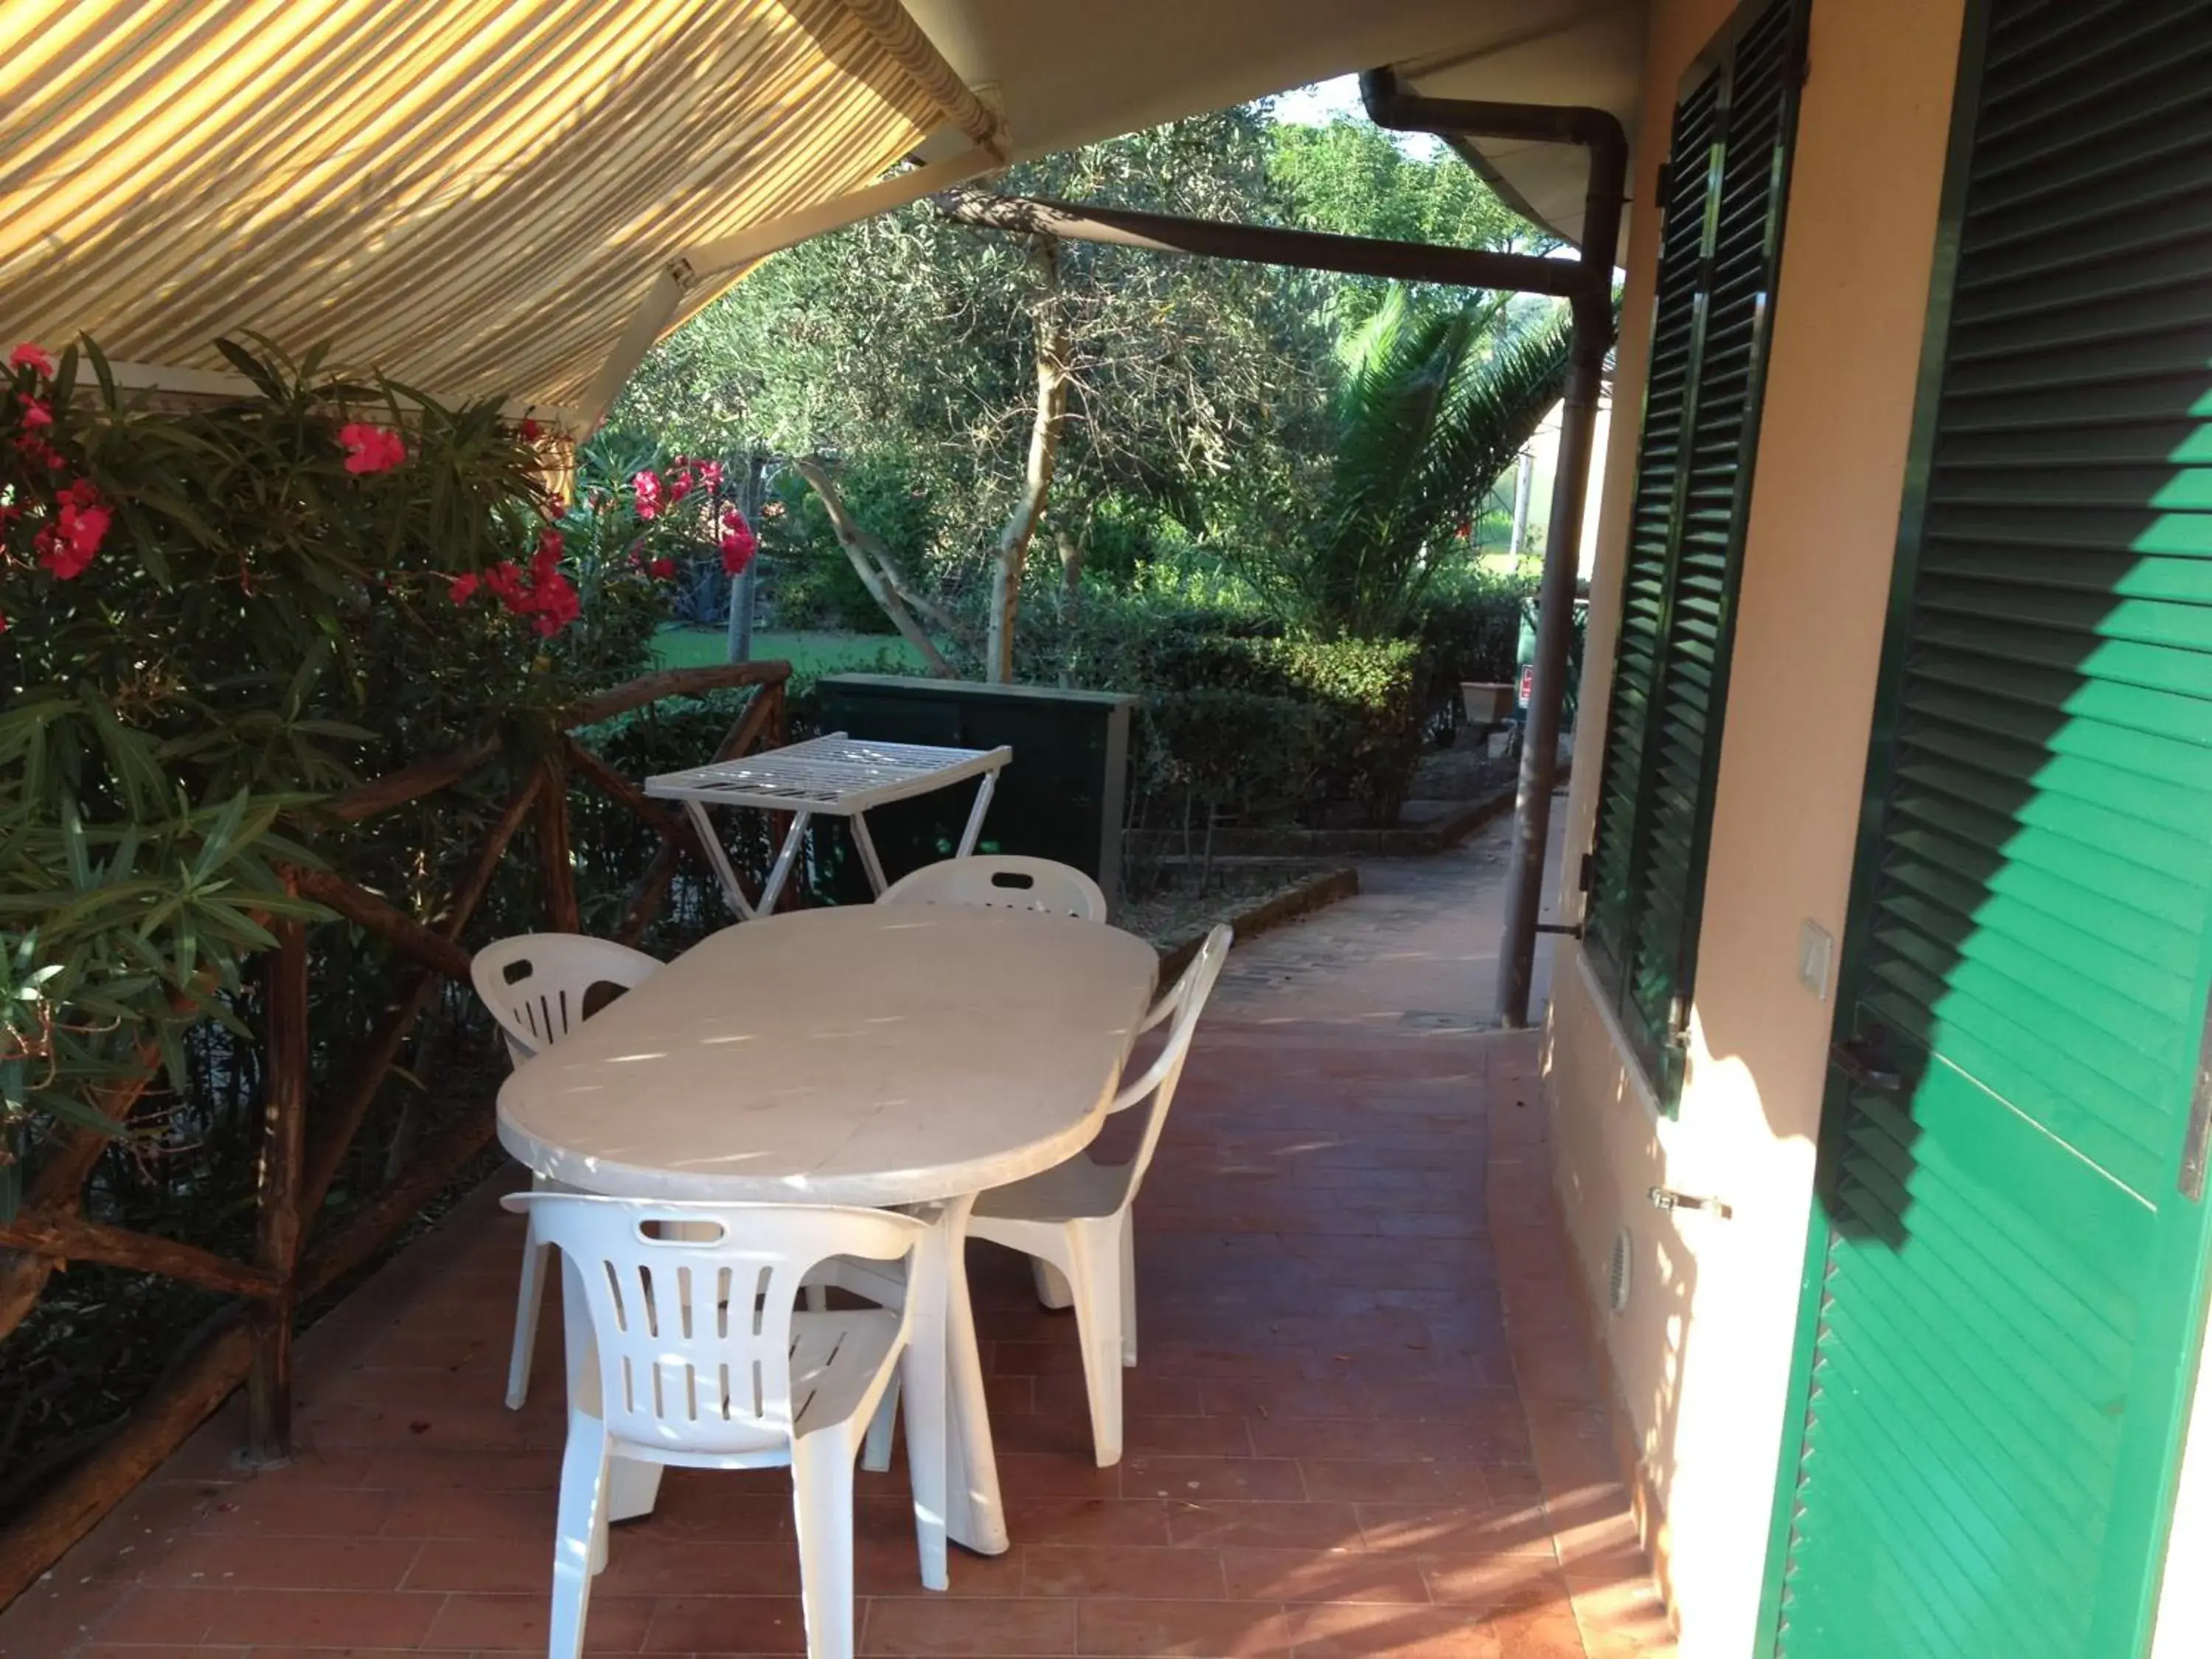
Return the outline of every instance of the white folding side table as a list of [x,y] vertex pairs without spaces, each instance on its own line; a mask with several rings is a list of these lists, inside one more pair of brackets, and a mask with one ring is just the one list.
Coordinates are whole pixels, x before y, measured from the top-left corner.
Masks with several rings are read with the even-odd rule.
[[[876,896],[885,890],[885,878],[865,819],[866,811],[889,802],[928,793],[975,777],[981,780],[955,856],[972,854],[995,787],[997,774],[1013,757],[1009,746],[984,750],[871,741],[836,733],[739,759],[652,777],[644,785],[647,796],[679,801],[696,830],[733,912],[743,921],[774,910],[793,866],[809,820],[816,815],[847,817],[862,866]],[[708,811],[713,805],[791,813],[792,820],[756,906],[748,903]]]

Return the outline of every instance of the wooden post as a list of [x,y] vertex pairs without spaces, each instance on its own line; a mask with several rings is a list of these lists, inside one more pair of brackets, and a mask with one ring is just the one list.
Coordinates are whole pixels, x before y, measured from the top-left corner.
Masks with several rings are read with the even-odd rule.
[[291,1453],[291,1340],[297,1293],[295,1273],[301,1230],[300,1204],[309,1052],[307,945],[303,924],[287,921],[277,927],[278,948],[267,960],[267,1034],[264,1136],[257,1204],[257,1265],[279,1277],[281,1291],[256,1310],[257,1346],[247,1379],[249,1459],[262,1463],[282,1462]]
[[574,933],[582,931],[573,860],[565,761],[558,750],[554,750],[544,759],[544,782],[538,802],[538,840],[549,922],[555,931]]

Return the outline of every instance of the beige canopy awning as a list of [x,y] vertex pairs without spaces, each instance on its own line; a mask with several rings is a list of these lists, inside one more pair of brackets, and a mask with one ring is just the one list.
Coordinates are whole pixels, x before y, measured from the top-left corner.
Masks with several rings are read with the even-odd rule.
[[[1408,91],[1443,98],[1595,106],[1612,112],[1635,135],[1649,0],[908,0],[908,9],[968,84],[992,88],[1018,156],[1035,156],[1334,76],[1390,66]],[[1464,150],[1516,206],[1572,241],[1580,238],[1587,159],[1574,147],[1476,140]]]
[[[375,367],[441,398],[501,392],[544,408],[595,414],[657,334],[704,303],[766,251],[997,162],[996,125],[893,0],[9,0],[0,7],[0,332],[56,346],[88,332],[143,380],[188,388],[222,364],[215,337],[253,330],[295,351],[326,342],[346,364]],[[951,153],[917,178],[875,182],[921,142],[951,128]]]
[[[444,399],[495,392],[588,426],[654,341],[774,249],[1000,165],[1349,72],[1389,64],[1413,89],[1441,95],[1601,104],[1632,118],[1645,0],[0,0],[0,343],[96,337],[133,382],[201,391],[223,386],[216,337],[255,331],[294,352],[326,343],[342,364],[378,368]],[[1475,157],[1512,195],[1568,236],[1578,231],[1584,159],[1570,148],[1475,145]]]

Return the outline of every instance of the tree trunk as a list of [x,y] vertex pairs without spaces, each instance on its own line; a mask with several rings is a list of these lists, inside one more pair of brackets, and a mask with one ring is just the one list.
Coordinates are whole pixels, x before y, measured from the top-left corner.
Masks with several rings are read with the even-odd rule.
[[[1064,526],[1056,523],[1053,532],[1055,549],[1062,568],[1060,611],[1063,629],[1072,625],[1079,613],[1081,596],[1081,580],[1085,555],[1085,544]],[[1072,657],[1074,648],[1072,638],[1060,665],[1059,683],[1064,689],[1073,686]]]
[[1072,618],[1079,610],[1085,556],[1084,544],[1065,527],[1056,525],[1054,532],[1054,546],[1061,565],[1061,608],[1063,616]]
[[1526,551],[1533,495],[1534,459],[1531,452],[1524,448],[1516,458],[1515,496],[1507,550],[1517,558]]
[[1032,308],[1036,331],[1036,405],[1033,419],[1021,495],[1000,533],[994,553],[989,623],[986,649],[986,678],[995,684],[1013,679],[1013,641],[1027,554],[1046,505],[1064,426],[1070,376],[1070,336],[1060,280],[1057,242],[1040,236],[1032,240],[1030,255],[1038,285]]
[[957,678],[957,672],[915,617],[908,601],[936,613],[932,618],[943,626],[950,621],[916,594],[896,568],[885,547],[854,519],[819,458],[799,458],[791,462],[823,501],[840,545],[870,594],[901,634],[921,654],[933,676]]
[[[736,663],[750,659],[756,576],[759,562],[757,557],[728,583],[726,628],[726,660]],[[750,449],[745,477],[739,488],[738,509],[757,535],[760,526],[767,454],[757,441]]]

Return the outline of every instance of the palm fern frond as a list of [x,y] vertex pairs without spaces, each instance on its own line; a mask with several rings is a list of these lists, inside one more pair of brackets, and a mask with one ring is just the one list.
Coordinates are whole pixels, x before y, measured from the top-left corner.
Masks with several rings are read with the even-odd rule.
[[1542,321],[1500,343],[1481,362],[1462,364],[1419,459],[1417,476],[1408,493],[1409,514],[1433,531],[1470,518],[1565,391],[1572,340],[1571,321],[1563,307]]
[[1474,511],[1565,389],[1571,331],[1562,311],[1492,343],[1505,301],[1485,295],[1449,310],[1419,307],[1396,289],[1383,307],[1345,343],[1345,378],[1336,409],[1338,447],[1300,583],[1309,622],[1325,635],[1382,635],[1401,628],[1435,568],[1424,553]]

